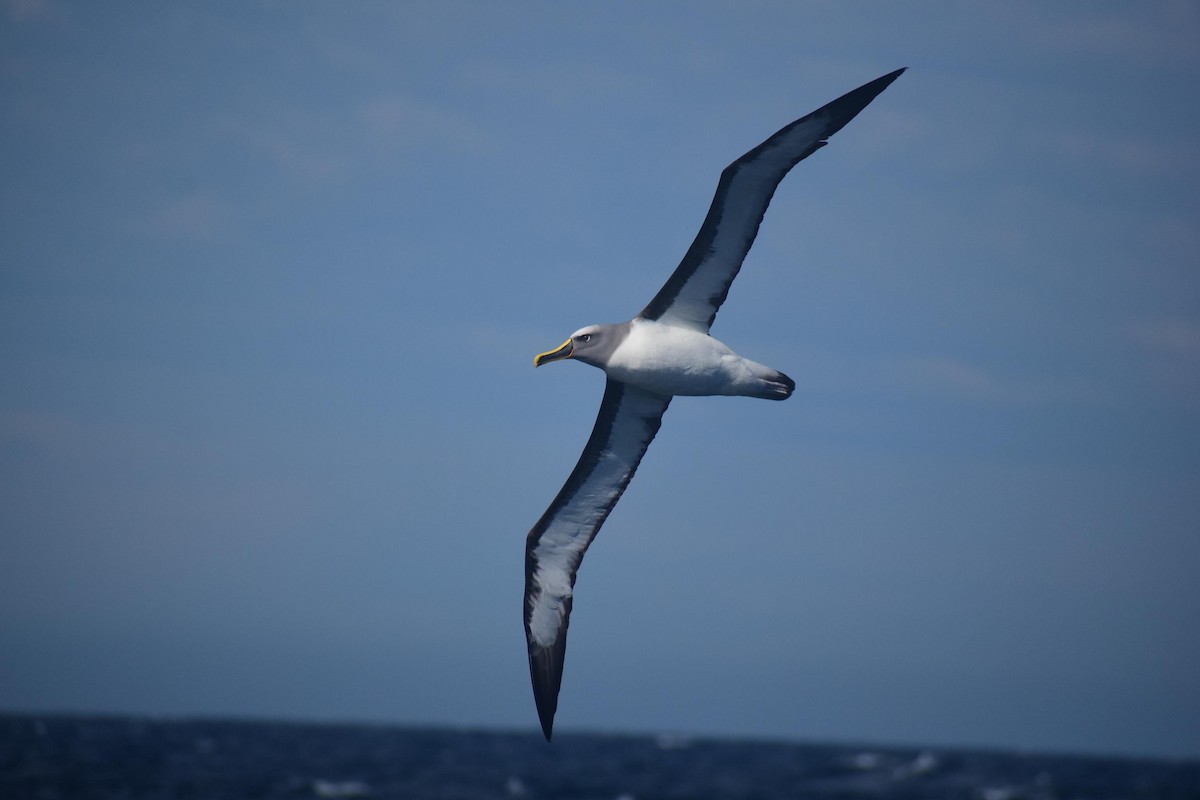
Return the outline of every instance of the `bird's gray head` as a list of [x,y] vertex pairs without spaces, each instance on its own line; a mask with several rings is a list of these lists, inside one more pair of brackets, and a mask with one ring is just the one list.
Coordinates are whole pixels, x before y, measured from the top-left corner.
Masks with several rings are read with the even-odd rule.
[[592,325],[580,329],[561,345],[553,350],[538,354],[534,359],[535,367],[554,361],[572,358],[597,367],[604,368],[613,352],[628,334],[630,322],[625,323]]

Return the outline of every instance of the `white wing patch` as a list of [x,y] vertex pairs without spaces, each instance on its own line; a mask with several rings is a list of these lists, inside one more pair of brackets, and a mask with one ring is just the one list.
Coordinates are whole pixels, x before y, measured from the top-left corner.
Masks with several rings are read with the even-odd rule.
[[575,469],[546,513],[530,533],[527,543],[530,571],[527,586],[528,627],[531,646],[549,647],[556,642],[565,625],[577,569],[587,548],[627,485],[655,434],[670,398],[657,396],[610,379],[593,433]]

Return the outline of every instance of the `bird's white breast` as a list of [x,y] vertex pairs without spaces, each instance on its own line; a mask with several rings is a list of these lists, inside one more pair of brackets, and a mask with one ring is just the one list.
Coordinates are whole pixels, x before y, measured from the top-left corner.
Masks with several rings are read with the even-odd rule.
[[635,318],[628,336],[613,353],[605,367],[606,373],[611,377],[654,393],[665,395],[714,395],[743,394],[744,387],[755,381],[748,362],[721,342],[706,334],[687,328]]

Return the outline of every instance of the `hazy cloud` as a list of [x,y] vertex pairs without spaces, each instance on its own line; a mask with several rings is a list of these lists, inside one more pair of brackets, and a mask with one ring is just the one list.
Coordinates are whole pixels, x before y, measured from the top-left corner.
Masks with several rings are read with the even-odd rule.
[[466,82],[491,91],[499,91],[515,97],[530,98],[558,107],[571,107],[582,103],[595,104],[598,98],[617,97],[630,98],[642,95],[651,83],[645,76],[640,78],[631,71],[618,69],[611,64],[588,63],[563,65],[563,69],[549,69],[543,64],[519,64],[514,62],[476,61],[464,66],[463,73]]
[[0,411],[0,441],[40,447],[51,446],[61,446],[74,439],[76,427],[72,420],[60,414],[38,410],[14,410]]
[[38,19],[55,18],[61,16],[61,8],[51,0],[5,0],[4,5],[9,17],[18,22],[27,22]]
[[1200,60],[1200,49],[1195,45],[1200,39],[1200,6],[1186,0],[1141,5],[1136,13],[1129,13],[1129,7],[1120,4],[1107,11],[1097,4],[1072,7],[1070,13],[1063,13],[1064,7],[1046,6],[1042,4],[1007,6],[1006,13],[1020,16],[1025,32],[1031,42],[1048,49],[1073,51],[1106,57],[1119,57],[1150,63],[1174,62],[1185,63]]
[[487,137],[471,121],[455,112],[397,94],[389,94],[368,99],[349,105],[342,114],[314,116],[301,108],[284,108],[242,116],[224,115],[214,125],[219,134],[233,139],[248,151],[270,164],[282,175],[302,183],[322,183],[345,180],[367,171],[396,165],[398,158],[433,149],[474,151],[483,147]]
[[1001,376],[983,367],[960,359],[938,356],[909,356],[882,362],[881,369],[886,382],[901,390],[945,396],[954,399],[986,402],[1007,405],[1022,405],[1046,402],[1064,398],[1072,393],[1064,386],[1040,385],[1029,380]]
[[452,111],[400,95],[387,95],[368,100],[357,109],[356,118],[368,140],[381,150],[424,148],[435,146],[455,149],[478,150],[487,139],[471,121]]
[[301,112],[289,110],[267,115],[224,115],[215,122],[216,132],[232,139],[254,155],[272,165],[280,174],[302,182],[322,182],[345,177],[350,170],[350,154],[337,144],[338,138],[331,129],[332,125],[327,117],[311,118]]
[[228,206],[208,193],[193,193],[172,198],[158,207],[149,220],[148,227],[151,232],[170,237],[195,238],[211,238],[227,230],[233,219],[233,214]]
[[1200,153],[1192,142],[1167,142],[1160,138],[1139,137],[1135,138],[1117,136],[1112,134],[1100,135],[1092,131],[1077,130],[1063,133],[1053,140],[1059,152],[1071,159],[1107,169],[1118,169],[1134,177],[1147,178],[1167,177],[1179,179],[1191,175],[1200,174]]
[[[1200,322],[1174,318],[1141,322],[1131,327],[1131,335],[1134,340],[1143,346],[1158,353],[1193,360],[1200,360]],[[1196,366],[1200,366],[1200,361],[1196,361]]]

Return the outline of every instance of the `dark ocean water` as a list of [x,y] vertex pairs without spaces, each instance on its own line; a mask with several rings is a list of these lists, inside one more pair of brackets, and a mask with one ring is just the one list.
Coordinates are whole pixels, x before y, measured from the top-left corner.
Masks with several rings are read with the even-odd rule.
[[1200,763],[1032,755],[996,752],[860,747],[664,737],[561,734],[550,746],[538,734],[357,725],[333,725],[132,718],[0,715],[0,797],[4,800],[118,798],[456,798],[594,798],[598,800],[648,800],[656,798],[969,798],[973,800],[1153,798],[1200,798]]

